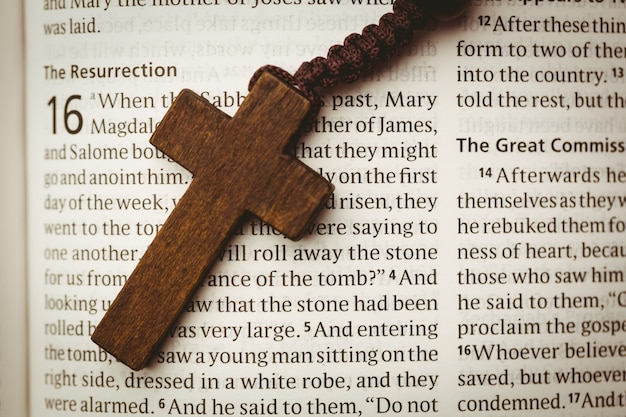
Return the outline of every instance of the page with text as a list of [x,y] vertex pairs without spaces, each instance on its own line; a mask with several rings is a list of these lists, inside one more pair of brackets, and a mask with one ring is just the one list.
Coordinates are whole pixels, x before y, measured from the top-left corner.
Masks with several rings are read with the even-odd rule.
[[134,372],[92,342],[91,333],[194,178],[170,156],[150,145],[150,136],[182,88],[189,88],[231,117],[246,98],[249,79],[259,67],[270,63],[291,72],[392,10],[391,2],[362,0],[49,0],[25,4],[26,38],[29,349],[30,406],[32,417],[117,415],[302,416],[330,415],[623,416],[626,411],[626,175],[625,62],[626,5],[618,0],[545,1],[541,0],[471,1],[464,16],[449,22],[430,22],[400,53],[351,83],[322,90],[323,108],[292,149],[294,155],[336,186],[333,194],[300,241],[291,241],[252,215],[242,221],[146,368]]

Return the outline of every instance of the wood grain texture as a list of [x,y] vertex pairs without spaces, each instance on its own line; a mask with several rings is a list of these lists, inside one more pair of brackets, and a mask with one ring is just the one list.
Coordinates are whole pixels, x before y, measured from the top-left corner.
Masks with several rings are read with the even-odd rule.
[[151,138],[151,143],[194,174],[193,180],[92,335],[92,340],[119,360],[137,371],[145,366],[203,278],[213,264],[235,228],[251,212],[293,240],[299,238],[333,191],[332,185],[313,170],[291,156],[284,153],[310,109],[311,103],[294,89],[269,74],[264,74],[258,80],[232,119],[202,98],[187,89],[181,92]]

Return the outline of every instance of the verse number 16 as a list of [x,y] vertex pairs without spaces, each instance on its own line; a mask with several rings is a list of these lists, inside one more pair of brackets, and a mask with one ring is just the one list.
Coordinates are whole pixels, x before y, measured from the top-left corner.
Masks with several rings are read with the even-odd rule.
[[[70,95],[65,102],[63,114],[63,121],[66,132],[70,134],[76,134],[81,131],[83,124],[83,118],[81,113],[75,109],[70,110],[69,107],[72,101],[81,99],[81,95]],[[57,134],[57,99],[54,95],[47,104],[52,107],[52,133]],[[75,120],[73,128],[70,122],[73,118]]]

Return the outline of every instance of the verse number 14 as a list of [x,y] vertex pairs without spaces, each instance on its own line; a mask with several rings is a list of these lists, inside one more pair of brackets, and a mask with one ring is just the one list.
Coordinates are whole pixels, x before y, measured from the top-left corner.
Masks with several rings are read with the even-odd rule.
[[[70,134],[76,134],[81,131],[83,124],[83,119],[82,115],[78,110],[69,108],[72,101],[81,99],[81,95],[70,95],[65,102],[63,113],[63,122],[66,132]],[[47,104],[52,108],[52,133],[57,134],[57,97],[53,96]]]
[[492,170],[490,167],[486,168],[481,167],[480,169],[479,167],[479,174],[481,178],[491,178],[492,176]]

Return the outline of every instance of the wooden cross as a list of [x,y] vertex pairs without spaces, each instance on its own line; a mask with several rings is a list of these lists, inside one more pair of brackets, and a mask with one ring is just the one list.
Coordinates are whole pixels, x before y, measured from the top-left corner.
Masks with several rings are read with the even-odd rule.
[[185,90],[181,92],[151,138],[151,143],[194,174],[193,180],[92,335],[92,340],[135,371],[144,367],[204,276],[212,266],[231,234],[247,213],[252,213],[290,238],[298,239],[333,191],[332,185],[313,170],[291,156],[284,153],[310,109],[311,103],[296,90],[266,72],[258,80],[232,119],[195,93]]

